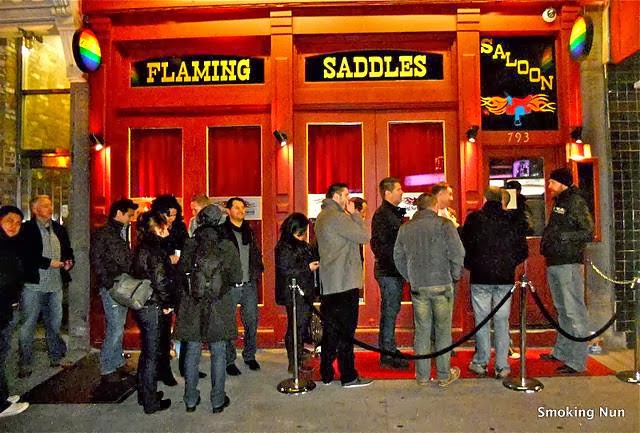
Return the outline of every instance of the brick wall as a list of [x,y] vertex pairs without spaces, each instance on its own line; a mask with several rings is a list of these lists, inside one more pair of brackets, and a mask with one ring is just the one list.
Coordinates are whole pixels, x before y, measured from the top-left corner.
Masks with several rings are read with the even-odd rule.
[[16,98],[17,74],[16,40],[0,39],[0,83],[3,83],[0,87],[0,204],[14,204],[17,190],[16,147],[17,140],[16,133],[16,118],[17,102]]
[[[611,141],[611,150],[613,179],[615,231],[615,266],[616,278],[620,280],[629,280],[640,274],[640,89],[634,89],[633,84],[640,79],[640,52],[617,65],[611,65],[608,70],[608,95]],[[634,290],[629,286],[617,286],[616,291],[616,308],[621,315],[616,330],[625,332],[629,346],[635,346],[634,305],[639,300],[634,300]]]

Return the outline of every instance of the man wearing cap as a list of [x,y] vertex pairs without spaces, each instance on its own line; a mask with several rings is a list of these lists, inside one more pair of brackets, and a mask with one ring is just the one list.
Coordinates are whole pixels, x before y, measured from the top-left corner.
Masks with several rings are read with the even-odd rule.
[[[504,190],[496,187],[490,187],[485,190],[484,196],[486,201],[482,208],[469,214],[461,230],[461,237],[466,253],[464,261],[465,267],[470,270],[470,281],[471,299],[476,326],[486,318],[491,310],[504,298],[513,286],[515,269],[528,255],[528,250],[525,233],[520,226],[520,221],[513,219],[503,207],[502,200]],[[495,357],[494,375],[498,380],[509,376],[508,352],[510,339],[509,332],[509,317],[511,309],[511,297],[493,316],[494,331]],[[490,324],[486,323],[476,334],[476,348],[474,356],[468,367],[471,371],[481,376],[486,375],[491,352]]]
[[125,361],[122,355],[124,327],[128,309],[114,300],[109,294],[109,290],[114,284],[115,278],[122,274],[129,273],[133,258],[128,239],[129,225],[135,214],[138,205],[129,199],[123,198],[112,203],[109,213],[109,220],[105,225],[94,232],[90,253],[90,259],[96,282],[101,297],[104,310],[105,326],[105,333],[100,356],[100,367],[102,380],[106,382],[117,382],[125,378],[128,373],[125,366]]
[[[587,204],[573,184],[571,171],[566,168],[560,168],[551,172],[547,187],[554,198],[554,205],[547,225],[544,230],[541,245],[541,253],[545,257],[547,266],[547,277],[554,304],[558,314],[559,326],[574,337],[583,337],[588,335],[588,320],[584,297],[583,261],[585,245],[593,239],[594,225]],[[541,359],[561,361],[565,364],[556,369],[559,373],[570,374],[585,371],[588,348],[588,342],[575,342],[559,334],[551,354],[541,354]]]

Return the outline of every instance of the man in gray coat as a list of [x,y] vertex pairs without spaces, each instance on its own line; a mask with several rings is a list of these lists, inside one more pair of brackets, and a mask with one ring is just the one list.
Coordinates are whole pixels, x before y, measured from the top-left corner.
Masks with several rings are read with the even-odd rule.
[[[446,218],[438,216],[437,199],[435,194],[422,194],[417,201],[418,211],[411,221],[400,227],[394,250],[394,260],[397,268],[404,278],[410,282],[415,324],[414,349],[417,356],[431,353],[431,329],[435,329],[435,351],[440,350],[451,345],[452,313],[454,297],[454,285],[461,277],[465,250],[453,223]],[[439,387],[445,387],[459,378],[460,369],[456,367],[450,368],[450,351],[436,358],[437,378]],[[416,380],[419,385],[426,385],[430,382],[431,359],[416,360]]]
[[325,384],[330,384],[334,379],[333,362],[337,356],[342,386],[346,388],[367,386],[373,382],[369,379],[360,378],[355,368],[353,340],[358,321],[359,289],[362,283],[362,264],[359,246],[369,241],[369,234],[359,213],[349,198],[348,185],[341,183],[330,185],[322,205],[323,209],[318,216],[315,228],[320,257],[321,301],[321,311],[324,318],[321,357],[321,371],[322,379]]

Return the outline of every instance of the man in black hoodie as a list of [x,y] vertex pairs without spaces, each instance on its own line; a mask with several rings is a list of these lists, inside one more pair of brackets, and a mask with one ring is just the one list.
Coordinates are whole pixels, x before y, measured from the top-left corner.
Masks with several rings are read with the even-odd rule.
[[[471,298],[476,325],[486,318],[489,313],[506,295],[513,286],[515,268],[529,255],[525,234],[521,229],[519,221],[515,220],[502,208],[502,189],[490,186],[484,193],[486,201],[482,209],[469,214],[461,231],[461,237],[466,253],[464,263],[466,268],[470,270]],[[508,352],[510,339],[509,332],[509,317],[511,309],[511,297],[498,311],[493,318],[495,332],[494,339],[496,351],[495,362],[495,377],[499,379],[509,376]],[[476,333],[476,351],[468,369],[481,376],[485,376],[491,352],[490,335],[490,326],[488,322]]]
[[123,198],[112,203],[110,208],[108,223],[94,232],[90,252],[90,259],[96,284],[99,289],[104,311],[105,327],[105,333],[101,350],[100,367],[102,379],[107,382],[118,382],[126,376],[125,360],[122,355],[122,346],[124,329],[128,308],[115,301],[109,294],[109,289],[113,287],[115,278],[122,274],[130,272],[133,258],[129,243],[129,226],[138,205],[129,199]]
[[[547,266],[547,277],[553,301],[556,308],[560,327],[575,337],[584,337],[588,335],[588,320],[584,297],[584,248],[593,238],[594,225],[587,204],[574,185],[571,172],[566,168],[560,168],[551,172],[547,187],[554,198],[554,205],[541,241],[541,253],[545,257]],[[565,363],[556,370],[560,373],[572,374],[586,370],[588,342],[575,342],[559,334],[551,354],[542,354],[541,359],[561,361]]]

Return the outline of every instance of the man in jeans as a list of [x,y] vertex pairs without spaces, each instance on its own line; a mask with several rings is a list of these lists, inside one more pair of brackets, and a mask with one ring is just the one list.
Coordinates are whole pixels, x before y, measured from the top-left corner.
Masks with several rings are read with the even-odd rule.
[[[496,187],[489,187],[484,194],[486,201],[482,209],[469,214],[461,231],[461,238],[466,251],[465,266],[470,270],[471,298],[476,325],[486,318],[492,309],[503,299],[513,286],[515,269],[528,255],[525,233],[521,226],[522,220],[518,214],[512,214],[503,209],[502,197],[503,190]],[[510,339],[509,332],[509,317],[511,309],[511,296],[493,317],[494,329],[494,339],[496,351],[494,372],[497,380],[509,376],[508,352]],[[486,323],[476,334],[476,351],[468,369],[481,376],[486,375],[491,352],[490,333],[490,324]]]
[[[372,226],[371,248],[375,256],[374,275],[380,288],[380,295],[381,303],[380,308],[379,347],[387,352],[398,352],[396,344],[395,333],[396,320],[400,310],[402,291],[404,280],[396,268],[393,258],[393,248],[406,210],[397,206],[402,202],[403,191],[399,179],[388,177],[381,180],[379,184],[379,191],[383,202],[373,215]],[[399,369],[408,369],[408,360],[382,353],[379,364],[383,367]]]
[[[422,194],[417,201],[418,211],[411,220],[400,228],[394,249],[394,258],[396,266],[401,275],[410,282],[415,324],[414,349],[417,356],[431,353],[431,344],[432,326],[435,330],[435,351],[440,350],[451,345],[452,315],[454,296],[454,285],[461,277],[464,255],[464,248],[455,227],[451,221],[437,215],[437,200],[435,194]],[[450,367],[450,351],[436,358],[437,379],[439,387],[445,387],[459,378],[460,372],[459,367]],[[416,363],[416,380],[419,385],[426,385],[430,382],[431,359],[418,359]]]
[[105,334],[101,350],[100,365],[102,380],[106,382],[117,382],[126,377],[128,373],[122,353],[123,347],[123,334],[128,308],[116,302],[109,294],[109,290],[114,284],[114,279],[121,274],[130,272],[132,261],[132,255],[128,241],[129,225],[138,207],[132,200],[124,198],[112,203],[110,208],[108,223],[94,232],[90,253],[91,264],[102,301],[105,323]]

